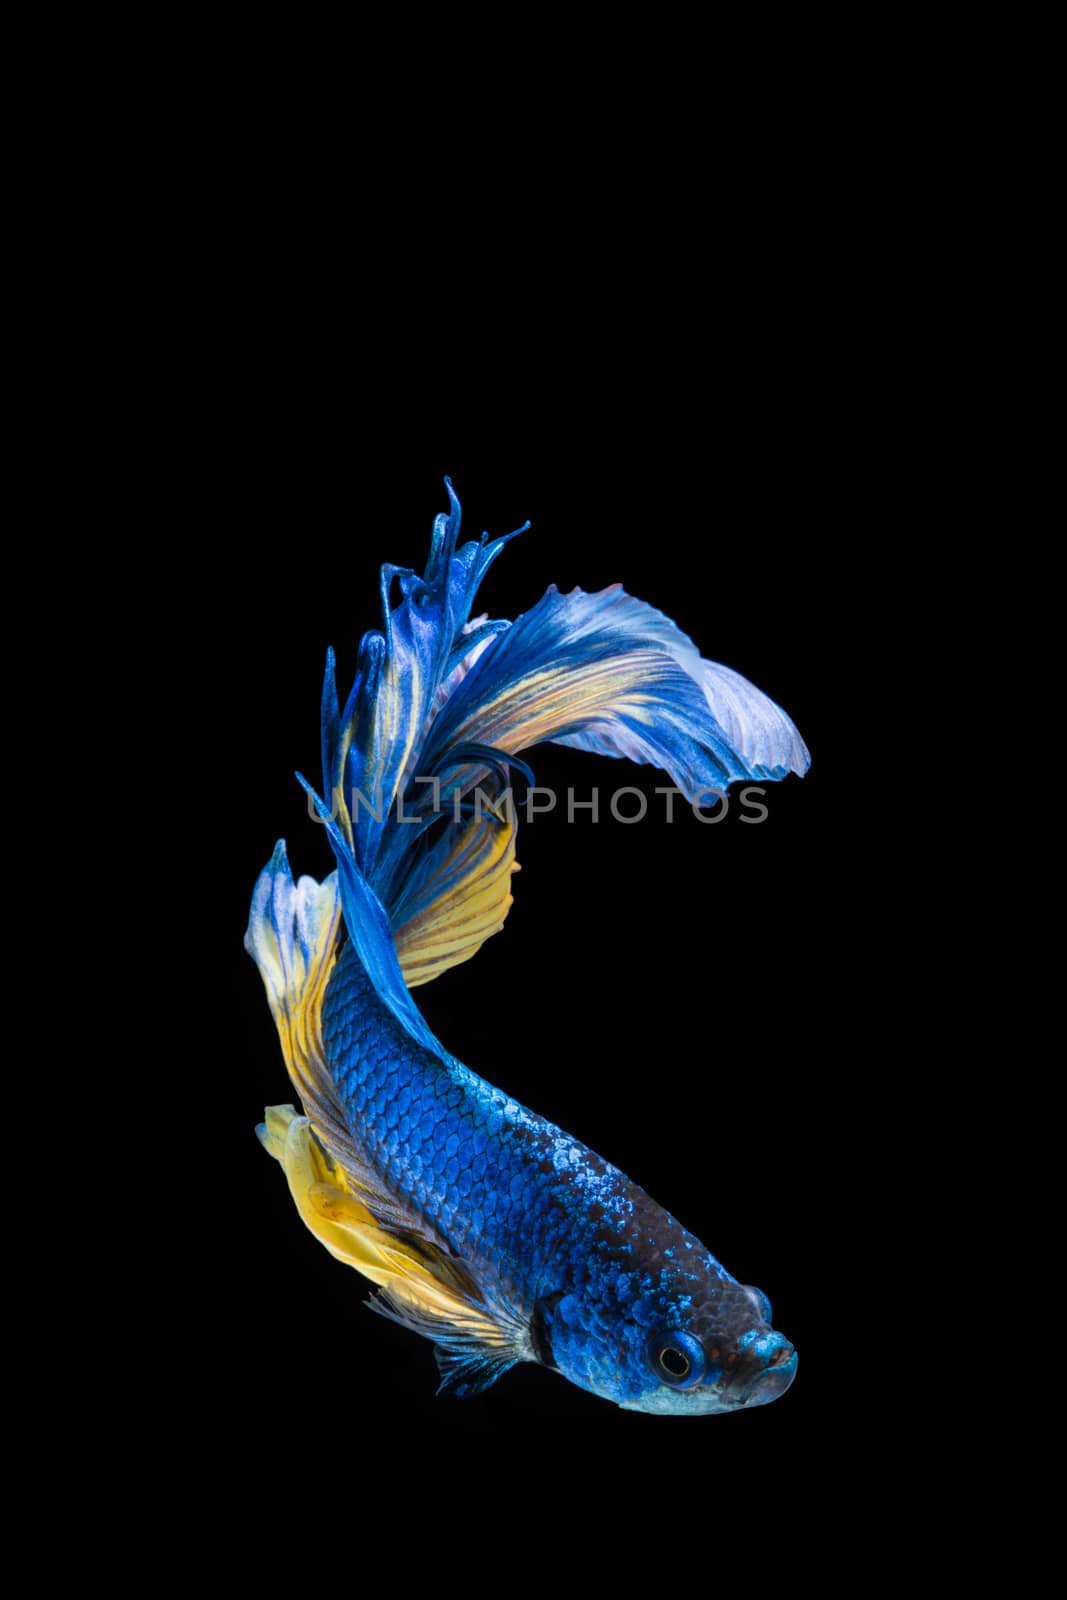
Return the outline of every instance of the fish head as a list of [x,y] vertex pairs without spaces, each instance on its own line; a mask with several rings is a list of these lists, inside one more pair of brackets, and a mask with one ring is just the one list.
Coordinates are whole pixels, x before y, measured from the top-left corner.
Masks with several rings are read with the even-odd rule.
[[737,1339],[726,1338],[716,1329],[707,1329],[702,1337],[691,1328],[665,1329],[650,1336],[646,1346],[646,1365],[654,1380],[635,1395],[618,1401],[622,1408],[669,1415],[702,1415],[752,1408],[777,1399],[791,1386],[797,1370],[797,1352],[784,1336],[763,1322],[751,1326]]
[[791,1386],[797,1370],[797,1352],[787,1338],[771,1326],[771,1306],[761,1291],[730,1282],[696,1306],[691,1295],[639,1297],[630,1304],[613,1306],[608,1314],[587,1297],[568,1295],[557,1297],[543,1343],[551,1349],[551,1364],[572,1382],[627,1409],[665,1415],[704,1415],[754,1408],[779,1398]]

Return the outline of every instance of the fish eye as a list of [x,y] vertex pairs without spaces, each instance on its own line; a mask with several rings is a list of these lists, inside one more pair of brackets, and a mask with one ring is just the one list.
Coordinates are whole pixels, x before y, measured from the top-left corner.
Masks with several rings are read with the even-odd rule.
[[670,1345],[664,1345],[659,1352],[659,1365],[672,1381],[679,1381],[688,1376],[691,1368],[690,1358],[675,1347]]
[[685,1332],[662,1332],[649,1339],[647,1354],[652,1369],[659,1381],[675,1388],[686,1388],[700,1381],[705,1374],[706,1366],[704,1351],[698,1340]]

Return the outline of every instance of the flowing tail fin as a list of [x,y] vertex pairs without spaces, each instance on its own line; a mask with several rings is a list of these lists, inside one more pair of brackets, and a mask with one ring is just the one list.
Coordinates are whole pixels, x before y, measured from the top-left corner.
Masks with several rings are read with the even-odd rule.
[[[512,535],[459,544],[460,506],[446,478],[452,509],[436,519],[425,573],[386,565],[382,570],[383,628],[363,637],[355,682],[343,708],[338,698],[333,653],[328,654],[322,706],[323,799],[315,798],[338,862],[337,884],[345,926],[382,1000],[417,1041],[444,1057],[409,992],[472,955],[503,926],[511,904],[518,818],[509,798],[512,767],[531,777],[519,754],[542,740],[655,765],[694,803],[743,779],[773,781],[806,771],[811,758],[786,712],[736,672],[701,657],[694,644],[664,615],[615,586],[596,593],[549,591],[515,622],[470,617],[479,584]],[[270,990],[273,979],[254,938],[250,945]]]

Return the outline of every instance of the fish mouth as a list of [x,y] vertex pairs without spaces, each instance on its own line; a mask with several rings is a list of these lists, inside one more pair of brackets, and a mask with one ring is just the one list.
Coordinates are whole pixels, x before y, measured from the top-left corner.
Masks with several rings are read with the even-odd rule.
[[796,1350],[790,1346],[782,1346],[770,1363],[741,1385],[733,1384],[727,1401],[731,1408],[748,1408],[769,1403],[778,1398],[791,1386],[797,1372],[798,1358]]

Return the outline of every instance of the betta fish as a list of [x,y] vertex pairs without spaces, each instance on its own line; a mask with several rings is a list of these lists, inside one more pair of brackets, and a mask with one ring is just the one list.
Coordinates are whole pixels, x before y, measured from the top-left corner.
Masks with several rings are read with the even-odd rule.
[[290,1078],[303,1107],[269,1107],[258,1137],[283,1168],[300,1217],[328,1250],[377,1285],[373,1308],[433,1342],[443,1389],[461,1396],[481,1392],[517,1362],[534,1362],[627,1409],[680,1416],[731,1411],[777,1399],[793,1382],[798,1354],[772,1323],[768,1297],[734,1279],[700,1241],[615,1166],[463,1065],[432,1033],[411,992],[471,956],[502,927],[511,905],[519,809],[512,794],[513,771],[533,778],[519,754],[542,741],[654,765],[692,802],[706,804],[738,779],[777,780],[808,769],[808,751],[787,714],[737,672],[708,660],[666,616],[615,587],[562,594],[554,587],[514,622],[470,617],[480,583],[513,534],[459,544],[460,505],[446,478],[451,510],[436,519],[424,574],[386,564],[381,571],[382,627],[362,637],[354,686],[341,707],[332,650],[328,653],[321,713],[323,793],[300,778],[329,837],[337,868],[321,882],[292,876],[283,840],[256,884],[246,942],[264,981]]

